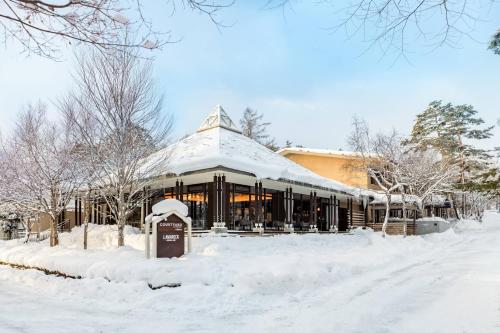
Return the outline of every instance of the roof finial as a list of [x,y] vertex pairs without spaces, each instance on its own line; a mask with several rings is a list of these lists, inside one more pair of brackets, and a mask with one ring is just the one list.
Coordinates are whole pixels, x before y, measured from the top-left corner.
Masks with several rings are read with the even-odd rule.
[[227,114],[220,104],[217,104],[211,113],[207,117],[203,122],[197,131],[199,132],[219,127],[241,134],[242,133],[237,127]]

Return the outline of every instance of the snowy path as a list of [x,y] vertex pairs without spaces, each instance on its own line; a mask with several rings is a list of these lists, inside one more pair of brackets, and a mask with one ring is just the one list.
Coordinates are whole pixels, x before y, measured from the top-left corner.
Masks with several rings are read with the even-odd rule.
[[[273,251],[271,255],[276,266],[258,260],[240,253],[244,266],[235,265],[236,259],[222,256],[212,263],[211,271],[216,279],[205,284],[190,284],[174,289],[149,290],[143,283],[110,283],[100,279],[68,280],[47,276],[35,271],[20,271],[0,266],[0,332],[300,332],[500,332],[500,220],[477,229],[468,229],[456,234],[451,232],[426,238],[415,237],[380,240],[378,235],[373,235],[367,245],[355,245],[363,242],[364,238],[355,236],[332,236],[342,251],[333,257],[323,250],[330,243],[330,238],[316,248],[304,244],[304,253],[288,263],[297,266],[293,274],[283,275],[276,267],[288,267],[285,258],[282,264]],[[285,242],[285,246],[301,247],[302,237],[292,240],[223,240],[230,243],[243,241],[247,245],[253,242]],[[260,275],[244,278],[235,274],[243,272]],[[207,267],[200,267],[200,274]]]

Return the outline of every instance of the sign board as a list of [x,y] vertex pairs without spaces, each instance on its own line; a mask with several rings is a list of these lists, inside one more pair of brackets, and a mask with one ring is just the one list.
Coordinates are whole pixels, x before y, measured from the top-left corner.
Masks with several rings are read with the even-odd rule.
[[187,230],[187,252],[191,252],[192,225],[191,220],[188,216],[188,207],[180,201],[173,199],[166,199],[152,206],[152,213],[145,218],[145,252],[146,258],[150,258],[151,251],[150,240],[152,240],[152,256],[158,258],[168,258],[181,257],[186,253],[185,248],[185,230]]
[[156,224],[157,229],[156,236],[156,254],[157,258],[167,258],[180,257],[185,254],[184,235],[184,229],[185,223],[181,218],[174,214],[171,214],[167,219]]

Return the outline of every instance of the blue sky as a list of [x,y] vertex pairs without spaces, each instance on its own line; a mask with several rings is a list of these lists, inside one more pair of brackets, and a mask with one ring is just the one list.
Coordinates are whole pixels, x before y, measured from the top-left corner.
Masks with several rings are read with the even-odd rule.
[[[270,131],[280,144],[290,140],[297,144],[317,148],[345,149],[352,114],[356,114],[368,120],[373,130],[396,128],[403,132],[408,131],[416,114],[435,98],[458,104],[465,103],[474,105],[486,121],[493,124],[500,115],[500,57],[485,49],[487,40],[500,25],[500,7],[493,8],[477,26],[473,34],[474,40],[464,37],[454,47],[444,46],[435,50],[421,43],[412,45],[407,54],[409,61],[402,59],[395,62],[396,53],[384,54],[376,47],[365,52],[367,45],[358,37],[349,39],[343,31],[334,32],[327,28],[335,25],[343,17],[336,10],[327,5],[298,2],[292,10],[263,10],[261,1],[248,1],[220,11],[218,18],[229,27],[219,30],[204,16],[180,9],[171,17],[165,7],[149,7],[147,11],[157,28],[172,31],[172,38],[180,41],[165,46],[162,51],[155,53],[155,78],[160,92],[165,94],[165,111],[173,114],[175,119],[175,137],[193,132],[216,103],[221,104],[235,121],[239,119],[245,107],[249,106],[263,113],[266,120],[271,122]],[[40,99],[54,101],[71,86],[71,60],[56,62],[32,56],[20,55],[14,44],[8,44],[6,49],[0,49],[0,126],[5,132],[11,128],[16,112],[28,102]],[[484,146],[500,145],[500,131],[496,128],[495,137]],[[68,60],[72,52],[68,49]]]

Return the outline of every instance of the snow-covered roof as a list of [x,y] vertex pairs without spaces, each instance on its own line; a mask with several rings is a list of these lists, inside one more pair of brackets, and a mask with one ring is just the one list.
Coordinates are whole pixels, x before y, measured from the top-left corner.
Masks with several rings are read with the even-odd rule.
[[168,159],[167,166],[157,175],[168,174],[180,175],[191,172],[223,167],[255,175],[255,177],[262,179],[282,180],[298,182],[344,192],[352,193],[352,188],[343,184],[320,176],[273,151],[253,140],[242,135],[232,120],[228,117],[223,108],[218,105],[202,124],[197,132],[172,145],[167,147],[152,155],[150,159],[155,160],[167,155]]
[[283,148],[278,151],[278,153],[282,155],[286,155],[288,153],[304,153],[324,155],[341,156],[349,156],[358,157],[362,156],[359,152],[336,150],[320,149],[300,147],[289,147],[287,148]]
[[[408,204],[420,204],[420,200],[417,196],[409,194],[405,194],[405,203]],[[374,200],[370,203],[375,204],[386,204],[387,200],[386,196],[382,193],[377,193]],[[402,195],[400,194],[392,194],[391,197],[391,204],[402,204],[403,200],[402,199]]]

